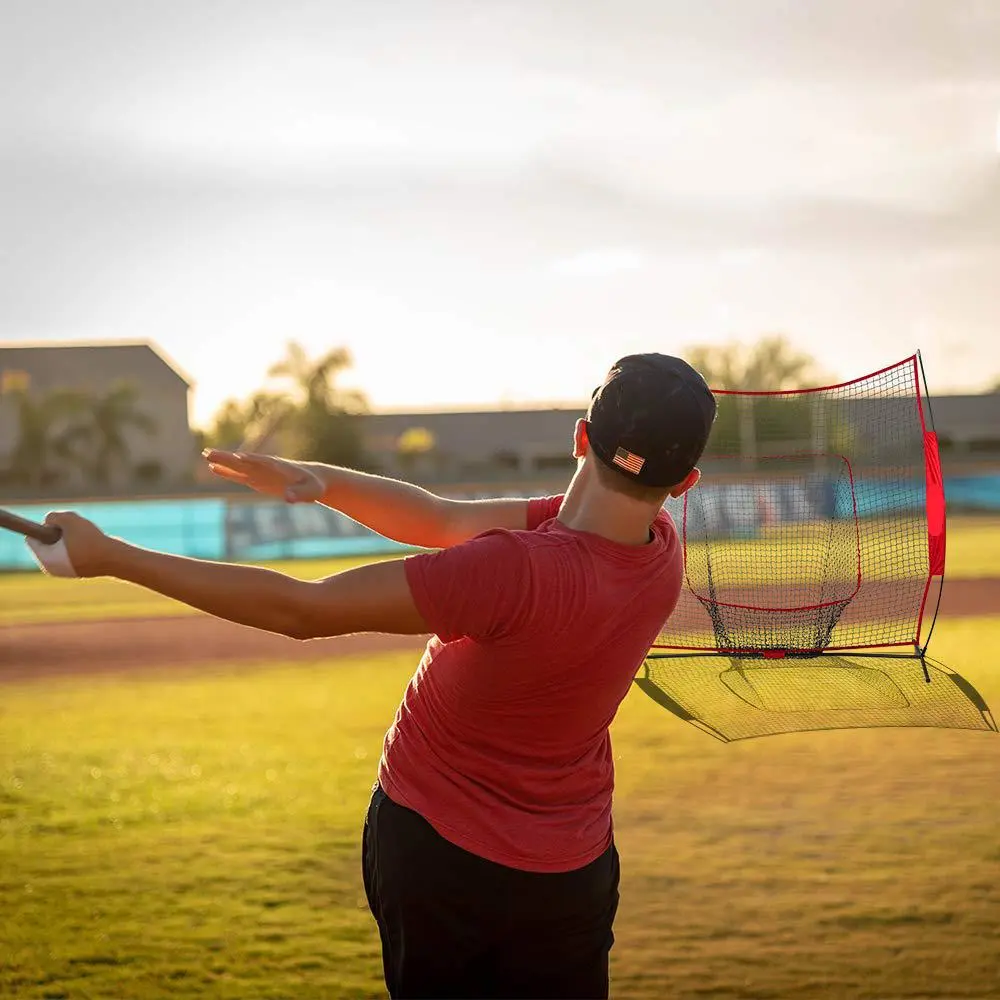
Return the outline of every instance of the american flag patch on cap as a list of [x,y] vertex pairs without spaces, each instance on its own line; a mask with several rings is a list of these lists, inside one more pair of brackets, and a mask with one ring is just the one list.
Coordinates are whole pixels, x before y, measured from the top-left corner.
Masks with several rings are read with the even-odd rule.
[[618,447],[612,460],[614,464],[633,474],[639,474],[645,463],[645,459],[626,450]]

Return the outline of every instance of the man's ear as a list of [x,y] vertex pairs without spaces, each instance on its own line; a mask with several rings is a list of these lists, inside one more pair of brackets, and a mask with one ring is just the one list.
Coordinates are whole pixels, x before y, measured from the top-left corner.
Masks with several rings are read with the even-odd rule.
[[589,448],[589,441],[587,435],[587,423],[585,418],[579,418],[576,423],[574,430],[574,438],[573,457],[578,459],[585,457]]
[[681,496],[696,485],[700,481],[701,475],[700,469],[694,468],[685,479],[670,489],[669,496],[676,498]]

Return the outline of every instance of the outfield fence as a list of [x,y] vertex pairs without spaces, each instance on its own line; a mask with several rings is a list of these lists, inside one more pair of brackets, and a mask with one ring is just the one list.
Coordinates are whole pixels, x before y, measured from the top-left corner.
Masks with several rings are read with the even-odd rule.
[[[292,505],[251,496],[87,501],[64,504],[98,524],[105,531],[141,546],[190,557],[250,562],[283,559],[307,559],[404,551],[407,547],[379,535],[338,512],[316,504]],[[829,479],[810,477],[800,480],[762,484],[731,480],[719,483],[706,482],[690,495],[693,502],[705,502],[718,522],[716,530],[731,537],[752,537],[763,524],[853,516],[856,502],[858,516],[875,516],[886,513],[886,491],[866,493],[863,483],[856,495],[847,496]],[[945,490],[951,512],[1000,512],[1000,474],[946,477]],[[0,571],[28,570],[37,568],[20,536],[0,531]],[[890,492],[893,509],[924,507],[924,483],[899,481]],[[53,505],[35,503],[9,506],[14,513],[40,521]],[[489,495],[520,496],[540,495],[537,489],[524,491],[506,489],[490,493],[451,491],[450,495],[470,498]],[[667,507],[678,521],[682,513],[681,501],[669,501]]]

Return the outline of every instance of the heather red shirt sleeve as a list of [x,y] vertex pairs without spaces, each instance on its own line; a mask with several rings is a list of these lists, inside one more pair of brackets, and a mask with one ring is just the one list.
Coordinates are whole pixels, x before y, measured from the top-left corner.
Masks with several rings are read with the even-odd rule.
[[529,499],[527,513],[527,530],[534,530],[547,521],[557,516],[565,495],[557,495],[545,497]]
[[480,535],[466,542],[432,553],[423,553],[407,557],[404,566],[411,593],[417,608],[430,629],[444,642],[464,637],[475,639],[494,639],[516,631],[525,618],[530,604],[531,587],[529,558],[525,547],[514,532],[498,529]]

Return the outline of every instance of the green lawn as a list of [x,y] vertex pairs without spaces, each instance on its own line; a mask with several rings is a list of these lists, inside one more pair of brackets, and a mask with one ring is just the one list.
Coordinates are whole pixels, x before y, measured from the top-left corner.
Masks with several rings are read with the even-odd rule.
[[[323,998],[383,996],[377,935],[364,903],[358,863],[360,827],[383,734],[416,660],[411,654],[378,659],[236,671],[39,681],[0,688],[0,996],[24,998]],[[613,956],[613,995],[620,997],[802,998],[993,997],[1000,995],[1000,855],[996,791],[1000,784],[1000,740],[993,734],[919,730],[801,734],[725,746],[681,723],[635,689],[615,722],[617,836],[623,859],[622,901]],[[943,621],[932,652],[976,684],[995,709],[1000,707],[1000,620]]]
[[[118,581],[103,579],[82,581],[47,578],[38,572],[0,575],[0,626],[27,622],[55,622],[133,617],[175,616],[190,613],[189,609],[170,600]],[[969,519],[954,519],[949,528],[947,574],[952,579],[990,577],[1000,574],[1000,520]],[[774,540],[734,544],[728,559],[717,560],[716,574],[729,572],[740,583],[767,583],[789,578],[800,579],[804,567],[822,564],[820,555],[810,561],[810,552],[817,549],[818,542],[800,544],[795,550],[796,567],[789,572]],[[363,563],[395,556],[387,555],[333,560],[274,563],[274,567],[302,577],[317,578]],[[884,570],[873,545],[863,553],[865,577],[881,577]]]

